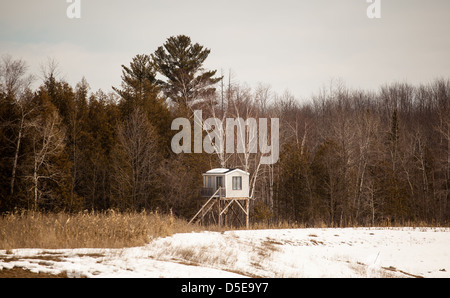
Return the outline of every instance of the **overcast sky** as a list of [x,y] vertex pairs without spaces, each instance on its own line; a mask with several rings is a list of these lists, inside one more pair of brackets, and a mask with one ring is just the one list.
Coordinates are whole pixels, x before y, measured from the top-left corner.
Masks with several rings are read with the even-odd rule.
[[206,68],[226,72],[231,69],[235,80],[254,87],[259,83],[269,84],[275,92],[282,94],[286,89],[300,100],[306,100],[332,80],[341,79],[349,88],[375,90],[381,85],[392,82],[427,83],[436,78],[450,78],[450,0],[381,0],[381,19],[368,19],[366,12],[370,4],[365,0],[180,0],[127,0],[81,0],[81,19],[68,19],[66,9],[71,4],[63,0],[0,0],[0,54],[10,54],[14,57],[26,60],[32,73],[39,75],[39,66],[47,61],[47,57],[53,58],[60,64],[61,76],[74,86],[85,76],[93,92],[100,88],[107,92],[111,91],[111,86],[121,85],[121,64],[128,64],[136,54],[151,54],[171,36],[182,34],[190,36],[192,40],[212,50],[206,62]]

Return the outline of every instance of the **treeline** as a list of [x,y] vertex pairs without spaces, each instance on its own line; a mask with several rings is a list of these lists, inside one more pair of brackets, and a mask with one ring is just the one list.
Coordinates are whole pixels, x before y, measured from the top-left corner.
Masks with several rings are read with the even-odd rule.
[[[251,172],[251,220],[273,223],[283,221],[313,224],[320,222],[330,225],[368,225],[422,221],[435,224],[448,224],[450,217],[450,81],[442,79],[420,86],[399,83],[383,86],[376,92],[349,90],[341,84],[322,90],[308,101],[301,103],[288,93],[280,95],[261,85],[253,89],[213,70],[205,70],[202,65],[211,51],[182,35],[170,38],[152,54],[136,55],[128,66],[122,65],[122,84],[113,88],[113,92],[91,91],[85,78],[73,87],[57,76],[57,69],[51,62],[43,71],[43,83],[35,90],[30,89],[32,79],[27,73],[26,62],[3,55],[0,73],[0,213],[21,209],[75,212],[82,210],[104,210],[112,208],[120,210],[163,210],[187,218],[196,213],[199,202],[198,192],[202,184],[202,173],[214,167],[240,168]],[[261,153],[251,153],[247,145],[244,153],[208,153],[176,154],[171,151],[171,139],[176,132],[171,129],[173,118],[186,117],[193,123],[193,110],[202,110],[203,118],[279,118],[280,159],[273,165],[260,164]]]
[[383,86],[376,92],[349,90],[339,84],[321,92],[309,103],[300,105],[293,99],[281,100],[275,108],[283,124],[282,139],[283,147],[275,178],[273,199],[267,201],[276,218],[312,223],[318,220],[330,225],[367,225],[422,222],[436,224],[448,224],[450,217],[450,81],[441,79],[425,85],[413,86],[406,83],[396,83]]
[[189,117],[191,102],[215,92],[213,86],[219,79],[213,77],[216,71],[204,71],[202,66],[210,51],[197,43],[192,43],[189,37],[183,35],[170,38],[152,54],[136,55],[128,65],[122,65],[122,84],[113,88],[114,92],[106,93],[102,91],[91,92],[88,82],[84,78],[74,87],[58,77],[57,63],[50,61],[42,70],[43,83],[35,90],[29,89],[33,78],[27,74],[26,62],[7,55],[2,56],[0,73],[0,212],[22,209],[75,212],[82,210],[103,210],[112,208],[120,210],[172,210],[179,215],[189,215],[201,181],[201,175],[209,166],[207,156],[184,156],[173,154],[170,145],[172,135],[171,122],[176,117]]

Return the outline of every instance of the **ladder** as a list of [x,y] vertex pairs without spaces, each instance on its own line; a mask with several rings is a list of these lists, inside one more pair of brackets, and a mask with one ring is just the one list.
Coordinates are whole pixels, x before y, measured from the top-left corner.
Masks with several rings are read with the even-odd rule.
[[[213,200],[218,192],[224,187],[219,187],[214,193],[200,209],[193,217],[189,222],[190,225],[196,218],[199,214],[201,214],[204,209],[205,211],[201,217],[197,219],[197,221],[201,219],[209,212],[216,202],[214,201]],[[212,201],[212,204],[209,203]]]

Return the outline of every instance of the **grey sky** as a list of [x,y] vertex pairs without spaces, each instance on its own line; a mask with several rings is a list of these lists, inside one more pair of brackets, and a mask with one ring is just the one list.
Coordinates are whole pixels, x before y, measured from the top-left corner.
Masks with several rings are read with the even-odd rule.
[[279,0],[275,1],[253,0],[187,0],[181,1],[167,0],[155,1],[133,0],[81,0],[81,19],[68,19],[65,11],[70,4],[63,0],[1,0],[0,5],[0,54],[9,54],[27,61],[31,72],[38,74],[40,65],[50,57],[58,60],[63,77],[71,84],[76,84],[84,75],[94,91],[100,88],[107,92],[120,84],[121,64],[128,64],[136,54],[151,53],[170,36],[181,34],[189,35],[192,40],[212,49],[205,66],[210,69],[224,70],[227,74],[231,68],[235,80],[255,87],[258,82],[269,84],[276,93],[283,93],[286,89],[299,99],[306,99],[333,79],[340,79],[350,88],[376,89],[383,84],[397,81],[415,83],[426,83],[438,77],[450,78],[450,0],[381,0],[381,19],[369,19],[365,13],[369,4],[364,0]]

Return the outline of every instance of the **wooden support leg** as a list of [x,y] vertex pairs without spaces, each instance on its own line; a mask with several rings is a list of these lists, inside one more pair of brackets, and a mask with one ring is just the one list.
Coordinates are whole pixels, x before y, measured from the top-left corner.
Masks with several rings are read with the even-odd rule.
[[219,197],[218,202],[218,224],[220,228],[222,223],[221,204],[221,200]]
[[249,229],[249,199],[246,199],[246,228]]

